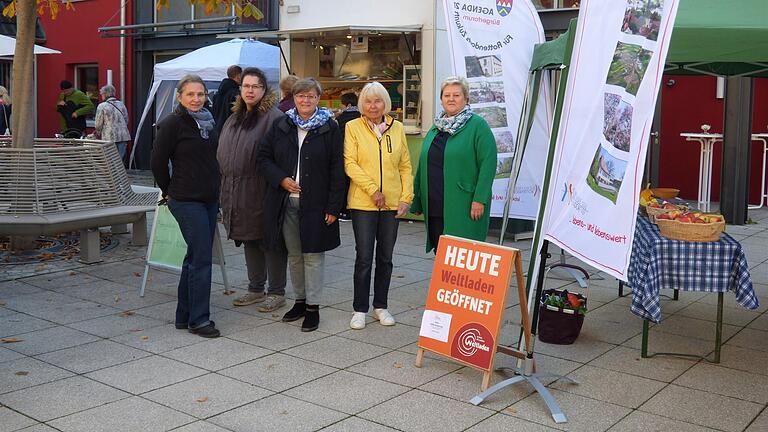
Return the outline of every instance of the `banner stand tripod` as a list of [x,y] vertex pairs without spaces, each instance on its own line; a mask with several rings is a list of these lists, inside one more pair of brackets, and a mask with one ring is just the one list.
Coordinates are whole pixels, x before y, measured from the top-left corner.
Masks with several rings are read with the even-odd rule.
[[[530,383],[544,401],[556,423],[565,423],[568,419],[550,392],[541,382],[541,378],[554,378],[577,384],[578,382],[568,377],[544,371],[536,371],[533,342],[533,337],[536,333],[538,318],[538,304],[543,288],[546,269],[546,260],[551,257],[548,252],[549,241],[542,239],[542,228],[547,199],[549,193],[553,162],[560,120],[563,108],[563,101],[567,84],[567,72],[574,43],[576,28],[576,20],[572,19],[567,34],[548,44],[555,44],[554,49],[561,52],[563,56],[559,61],[537,65],[533,63],[531,69],[534,76],[533,90],[530,104],[526,102],[523,111],[528,113],[524,131],[517,134],[525,140],[519,141],[518,147],[527,140],[535,114],[535,108],[540,84],[544,69],[560,69],[561,73],[556,97],[552,132],[542,188],[542,194],[532,247],[532,253],[527,276],[525,292],[520,294],[520,306],[522,318],[522,340],[525,349],[502,346],[498,346],[497,351],[519,358],[519,366],[510,369],[517,375],[492,386],[470,399],[470,403],[478,405],[494,393],[508,386],[523,382]],[[505,206],[505,215],[499,243],[503,243],[507,215],[515,184],[511,183]],[[534,304],[532,320],[528,320],[529,312],[529,303],[528,298],[533,299],[529,302]],[[532,279],[535,274],[536,280],[533,296],[527,297],[531,290]],[[563,46],[556,45],[559,41]]]

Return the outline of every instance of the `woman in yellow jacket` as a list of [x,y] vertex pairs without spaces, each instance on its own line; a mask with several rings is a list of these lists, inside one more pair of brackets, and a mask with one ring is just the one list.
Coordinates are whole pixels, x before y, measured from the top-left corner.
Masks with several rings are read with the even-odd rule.
[[392,254],[397,237],[398,219],[405,215],[413,198],[413,184],[410,158],[403,125],[387,115],[391,108],[391,100],[385,88],[379,82],[371,82],[364,87],[359,96],[359,107],[363,116],[346,124],[344,148],[345,171],[350,180],[348,199],[356,245],[356,258],[354,272],[354,312],[350,324],[351,329],[361,329],[365,327],[369,303],[370,282],[375,248],[376,269],[374,279],[373,317],[386,326],[395,325],[395,320],[387,310],[387,300],[392,270]]

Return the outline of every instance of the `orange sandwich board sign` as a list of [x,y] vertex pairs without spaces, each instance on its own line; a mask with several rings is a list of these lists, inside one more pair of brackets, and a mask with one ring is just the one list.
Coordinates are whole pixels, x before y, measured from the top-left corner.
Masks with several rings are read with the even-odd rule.
[[490,380],[501,321],[504,314],[506,293],[516,260],[520,260],[519,250],[482,242],[445,235],[440,238],[425,308],[420,329],[416,365],[420,367],[424,349],[443,355],[459,362],[485,371],[482,388],[487,388]]

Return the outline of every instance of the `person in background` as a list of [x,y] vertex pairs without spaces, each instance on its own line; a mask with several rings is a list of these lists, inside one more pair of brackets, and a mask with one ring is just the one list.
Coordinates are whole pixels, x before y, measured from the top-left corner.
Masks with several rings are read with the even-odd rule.
[[340,246],[340,235],[337,217],[342,205],[344,189],[343,146],[338,126],[327,108],[318,108],[318,101],[322,90],[319,83],[311,78],[298,80],[292,89],[296,106],[276,121],[261,143],[258,157],[260,169],[268,184],[264,212],[264,230],[268,248],[273,249],[283,242],[288,252],[288,264],[295,295],[295,304],[281,319],[286,323],[304,317],[300,330],[307,332],[316,330],[319,325],[319,307],[324,281],[324,252]]
[[95,129],[94,133],[95,137],[104,140],[114,142],[118,150],[121,160],[125,163],[126,148],[129,140],[131,139],[128,124],[129,118],[126,106],[119,100],[115,96],[115,88],[111,85],[105,85],[100,90],[100,95],[103,102],[97,106],[95,118]]
[[90,114],[94,113],[95,108],[90,98],[83,92],[74,88],[71,82],[67,80],[61,80],[60,85],[61,91],[58,98],[57,105],[57,111],[61,114],[60,123],[61,129],[65,136],[69,135],[74,138],[73,133],[79,132],[79,138],[85,135],[86,123],[86,117]]
[[383,326],[395,325],[395,320],[387,309],[389,289],[393,265],[392,256],[397,236],[399,218],[405,216],[413,197],[413,187],[410,157],[403,125],[388,115],[391,109],[391,99],[385,88],[378,81],[365,85],[360,94],[361,117],[348,122],[344,147],[345,171],[351,181],[347,200],[351,215],[356,247],[356,257],[354,271],[354,311],[350,324],[351,329],[364,329],[369,305],[370,282],[375,249],[376,268],[374,280],[373,315]]
[[280,101],[278,107],[282,112],[286,112],[296,106],[293,96],[292,89],[294,85],[300,79],[295,75],[289,75],[281,79],[279,83],[279,87],[283,97]]
[[3,86],[0,86],[0,111],[3,111],[0,114],[0,134],[7,135],[11,135],[12,101],[7,89]]
[[466,78],[453,76],[442,81],[440,95],[443,111],[435,119],[434,124],[425,137],[414,182],[414,199],[411,211],[417,215],[423,212],[427,231],[426,251],[436,250],[440,234],[447,234],[485,242],[489,225],[489,208],[496,168],[497,154],[495,139],[489,126],[483,118],[473,113],[468,103],[469,86]]
[[[356,94],[352,92],[341,94],[341,103],[344,108],[340,114],[336,117],[337,122],[339,125],[343,141],[345,137],[345,127],[348,122],[355,119],[360,118],[361,114],[357,106],[358,102],[358,98]],[[347,191],[349,190],[350,182],[349,177],[345,176],[345,184],[344,203],[338,220],[347,221],[351,220],[347,203]]]
[[[243,245],[249,282],[247,293],[233,301],[233,306],[243,306],[260,303],[259,312],[271,312],[283,306],[285,302],[287,255],[285,248],[265,249],[264,242],[263,206],[267,183],[257,167],[257,155],[261,140],[275,121],[285,115],[277,108],[277,95],[269,89],[265,74],[259,68],[247,68],[243,71],[239,97],[234,104],[233,113],[226,122],[219,139],[217,154],[221,175],[221,188],[220,203],[223,216],[222,220],[230,239],[235,241],[236,246]],[[267,293],[263,291],[269,281]]]
[[[217,221],[220,179],[216,154],[217,138],[212,114],[204,107],[208,92],[203,81],[198,75],[186,75],[179,82],[176,89],[176,95],[179,105],[159,122],[151,156],[151,166],[154,177],[170,210],[177,222],[187,247],[179,283],[175,323],[176,329],[187,329],[191,333],[207,338],[216,338],[221,334],[210,319],[210,300],[213,240]],[[169,161],[172,165],[172,173],[169,169]]]
[[220,135],[223,127],[226,121],[232,112],[233,105],[236,99],[240,94],[240,87],[242,68],[238,65],[230,65],[227,70],[227,78],[223,79],[219,85],[218,89],[213,99],[212,113],[214,117],[216,131]]

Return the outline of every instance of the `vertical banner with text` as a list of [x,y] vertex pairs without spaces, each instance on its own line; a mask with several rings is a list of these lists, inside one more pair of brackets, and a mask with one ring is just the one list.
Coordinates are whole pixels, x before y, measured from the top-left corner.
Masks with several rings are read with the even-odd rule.
[[[544,32],[536,10],[530,0],[444,0],[447,28],[452,56],[453,72],[468,79],[470,85],[469,102],[474,112],[485,119],[491,128],[496,139],[498,159],[490,215],[497,217],[502,216],[514,160],[518,128],[535,44],[545,42]],[[552,118],[548,83],[543,83],[538,102],[534,123],[520,170],[510,211],[509,217],[536,220]]]
[[581,4],[556,147],[556,151],[544,219],[545,237],[590,265],[625,281],[630,257],[649,135],[671,35],[679,0],[585,0]]
[[433,271],[419,335],[419,347],[423,348],[486,371],[491,370],[496,349],[500,324],[504,313],[506,293],[513,267],[516,250],[500,246],[449,236],[442,236],[439,242]]

